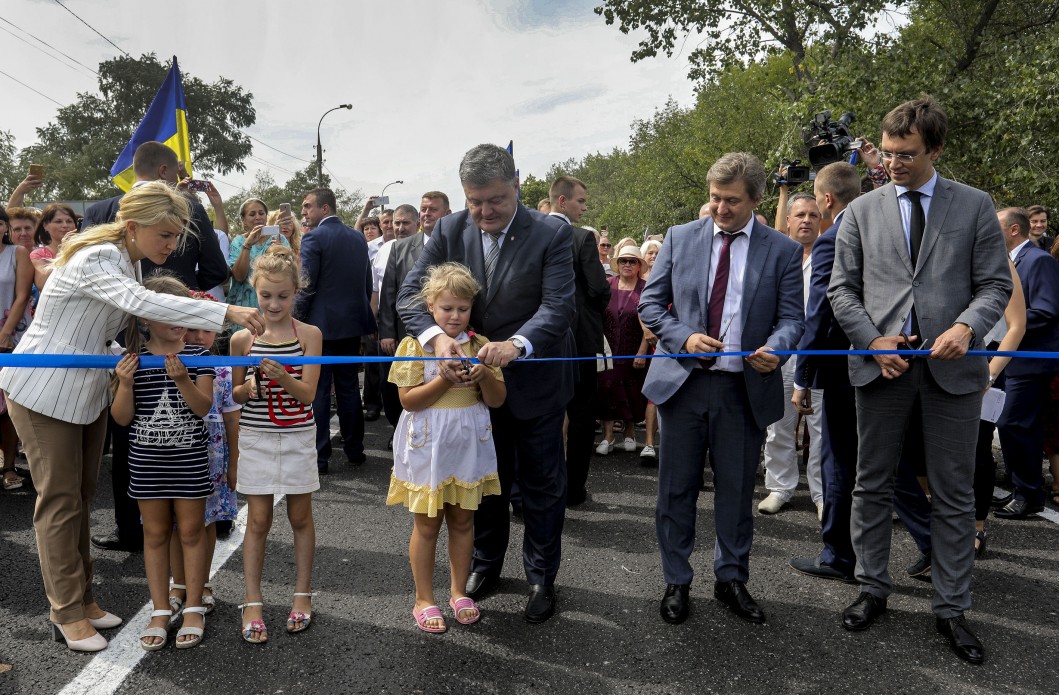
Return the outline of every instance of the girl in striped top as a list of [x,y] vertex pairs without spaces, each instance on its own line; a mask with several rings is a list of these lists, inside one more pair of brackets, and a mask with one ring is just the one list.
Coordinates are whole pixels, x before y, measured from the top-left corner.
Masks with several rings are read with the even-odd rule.
[[[188,606],[183,609],[185,625],[178,632],[176,646],[183,649],[201,643],[205,621],[202,595],[206,574],[205,502],[211,491],[207,450],[207,434],[203,419],[212,407],[214,369],[184,366],[179,357],[208,355],[204,348],[185,344],[186,328],[156,321],[145,320],[150,338],[142,345],[139,322],[131,320],[125,341],[128,352],[116,366],[117,386],[111,410],[114,421],[129,427],[129,497],[138,500],[143,525],[145,569],[154,608],[150,624],[141,637],[141,647],[152,652],[166,646],[170,609],[168,591],[170,572],[169,546],[175,517],[185,564]],[[144,288],[163,294],[191,297],[188,288],[173,276],[162,274],[147,278]],[[138,354],[165,356],[165,368],[140,368],[138,358]]]
[[244,545],[245,598],[242,633],[244,641],[261,644],[269,638],[263,619],[261,584],[266,539],[272,523],[275,494],[286,495],[288,517],[293,530],[296,567],[296,582],[292,607],[286,626],[288,633],[304,631],[312,623],[311,578],[315,546],[315,531],[311,504],[312,492],[319,488],[312,403],[315,396],[320,365],[282,365],[271,357],[321,356],[322,347],[321,330],[291,317],[295,297],[302,285],[297,261],[290,249],[275,244],[253,262],[252,282],[266,326],[264,333],[256,337],[244,329],[231,338],[231,355],[263,356],[259,366],[249,375],[246,367],[233,367],[234,401],[243,404],[239,425],[237,491],[247,496],[248,514]]

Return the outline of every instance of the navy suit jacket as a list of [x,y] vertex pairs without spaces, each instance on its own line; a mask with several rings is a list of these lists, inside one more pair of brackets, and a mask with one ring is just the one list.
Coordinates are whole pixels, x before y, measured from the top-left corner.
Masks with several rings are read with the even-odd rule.
[[[170,255],[162,267],[145,258],[140,261],[142,277],[146,278],[156,267],[173,273],[192,290],[209,290],[225,282],[228,278],[229,272],[226,260],[221,250],[212,222],[201,204],[189,198],[191,209],[190,225],[195,234],[186,235],[183,247]],[[85,212],[82,229],[114,221],[123,195],[119,195],[93,204]]]
[[[812,267],[809,296],[805,311],[805,329],[798,347],[799,350],[849,350],[851,342],[835,318],[827,292],[834,263],[836,239],[841,221],[841,213],[832,226],[814,242],[812,250]],[[796,362],[795,383],[802,387],[822,389],[834,386],[849,385],[847,357],[841,356],[813,356],[799,355]]]
[[[641,320],[659,339],[655,354],[684,352],[684,345],[693,333],[707,334],[708,270],[712,253],[713,220],[706,218],[669,229],[637,307]],[[741,351],[753,351],[766,345],[778,351],[793,350],[803,332],[803,303],[802,246],[785,235],[756,221],[750,237],[744,278],[741,315],[743,323]],[[779,368],[768,374],[760,374],[744,363],[743,372],[750,407],[756,424],[762,430],[783,416],[784,406],[782,375]],[[651,360],[643,392],[654,403],[665,403],[681,388],[698,364],[695,359],[657,358]],[[781,365],[788,358],[780,356]]]
[[[534,362],[533,357],[569,357],[575,354],[572,326],[575,316],[575,285],[570,225],[558,218],[547,216],[519,205],[502,246],[494,273],[493,283],[475,299],[471,314],[471,327],[491,341],[506,341],[516,334],[525,337],[532,345],[534,352],[530,359],[518,360],[503,370],[508,393],[507,404],[515,418],[529,419],[564,409],[572,396],[576,372],[573,362]],[[429,268],[449,261],[463,263],[485,287],[484,257],[480,230],[465,210],[440,219],[416,264],[404,281],[397,296],[398,311],[410,335],[418,336],[437,324],[416,295]]]
[[331,216],[302,238],[300,251],[303,275],[306,279],[306,286],[299,295],[296,312],[302,320],[320,329],[324,340],[335,340],[369,335],[376,332],[376,322],[370,307],[372,280],[366,241],[363,234],[345,225],[337,217]]
[[[1059,351],[1059,263],[1050,254],[1031,242],[1022,246],[1014,260],[1026,300],[1026,332],[1018,348],[1019,351]],[[1059,370],[1056,360],[1015,358],[1011,360],[1004,372],[1009,376],[1052,373]]]

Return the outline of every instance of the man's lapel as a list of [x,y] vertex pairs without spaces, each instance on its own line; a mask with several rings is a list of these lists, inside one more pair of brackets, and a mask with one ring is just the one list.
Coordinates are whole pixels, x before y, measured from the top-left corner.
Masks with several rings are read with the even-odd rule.
[[508,269],[514,264],[514,260],[520,253],[520,247],[525,241],[524,237],[528,234],[532,219],[521,203],[517,208],[514,218],[503,241],[492,280],[487,289],[486,303],[491,302],[497,290],[502,284]]
[[760,276],[772,243],[771,239],[767,235],[764,226],[755,220],[752,230],[747,256],[742,287],[742,295],[741,318],[743,327],[747,325],[750,309],[760,284]]
[[881,189],[881,197],[880,204],[883,209],[883,218],[892,221],[889,225],[890,237],[898,256],[910,275],[915,274],[912,264],[907,241],[904,231],[903,220],[896,190],[893,183],[889,183]]
[[938,239],[940,232],[944,225],[953,197],[951,184],[939,176],[935,186],[934,193],[930,203],[930,211],[926,221],[923,243],[917,264],[920,268],[925,267],[925,263]]
[[[701,267],[704,276],[701,282],[697,283],[699,290],[700,309],[699,316],[705,334],[708,314],[709,280],[709,270],[712,260],[712,248],[714,233],[714,226],[712,218],[707,218],[700,228],[700,233],[689,237],[689,244],[693,247],[688,249],[688,258],[703,258],[703,263]],[[673,283],[679,282],[679,278],[673,277]],[[674,286],[673,291],[674,297],[677,293]]]

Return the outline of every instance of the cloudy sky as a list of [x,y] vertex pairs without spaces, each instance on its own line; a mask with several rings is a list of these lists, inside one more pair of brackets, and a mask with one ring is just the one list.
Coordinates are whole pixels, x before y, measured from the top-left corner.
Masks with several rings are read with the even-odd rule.
[[[440,189],[452,196],[454,209],[463,205],[456,169],[463,153],[478,142],[515,143],[516,162],[522,173],[541,177],[553,162],[626,145],[633,119],[649,117],[670,96],[687,105],[692,99],[685,52],[634,64],[628,58],[640,37],[623,35],[591,11],[599,0],[390,0],[371,2],[356,0],[186,0],[177,4],[152,0],[61,0],[67,7],[122,49],[135,56],[154,51],[162,60],[177,54],[182,70],[210,82],[223,75],[253,93],[258,123],[247,132],[273,147],[306,160],[313,160],[317,120],[329,107],[352,102],[354,109],[328,114],[322,129],[326,165],[342,187],[376,194],[388,181],[404,180],[387,191],[392,203],[417,202],[422,191]],[[58,103],[69,104],[78,92],[97,92],[97,78],[86,70],[65,65],[7,33],[1,33],[0,70],[44,93],[43,98],[0,73],[0,94],[4,95],[0,128],[14,133],[18,147],[35,141],[35,128],[53,120]],[[93,68],[119,51],[52,0],[4,0],[0,7],[0,29],[19,34],[18,27]],[[254,156],[272,166],[272,175],[281,182],[306,164],[255,143]],[[266,164],[248,159],[246,172],[226,174],[224,181],[243,186]],[[235,193],[231,187],[217,186],[223,194]]]

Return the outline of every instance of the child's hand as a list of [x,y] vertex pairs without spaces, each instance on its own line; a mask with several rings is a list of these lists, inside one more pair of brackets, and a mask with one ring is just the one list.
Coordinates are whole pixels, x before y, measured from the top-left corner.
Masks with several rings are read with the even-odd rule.
[[134,381],[134,375],[138,368],[138,356],[134,354],[125,354],[116,366],[116,375],[120,384],[126,386],[132,385]]
[[283,365],[271,359],[266,358],[261,361],[259,368],[262,377],[266,377],[274,381],[280,382],[288,373]]
[[175,382],[181,382],[190,379],[186,366],[182,362],[175,354],[166,355],[165,364],[168,376]]
[[249,399],[255,399],[259,397],[257,386],[257,378],[255,378],[255,373],[248,371],[244,382],[244,386]]
[[477,384],[486,379],[492,378],[492,373],[490,368],[479,363],[473,365],[470,371],[467,375],[466,381],[473,384]]

